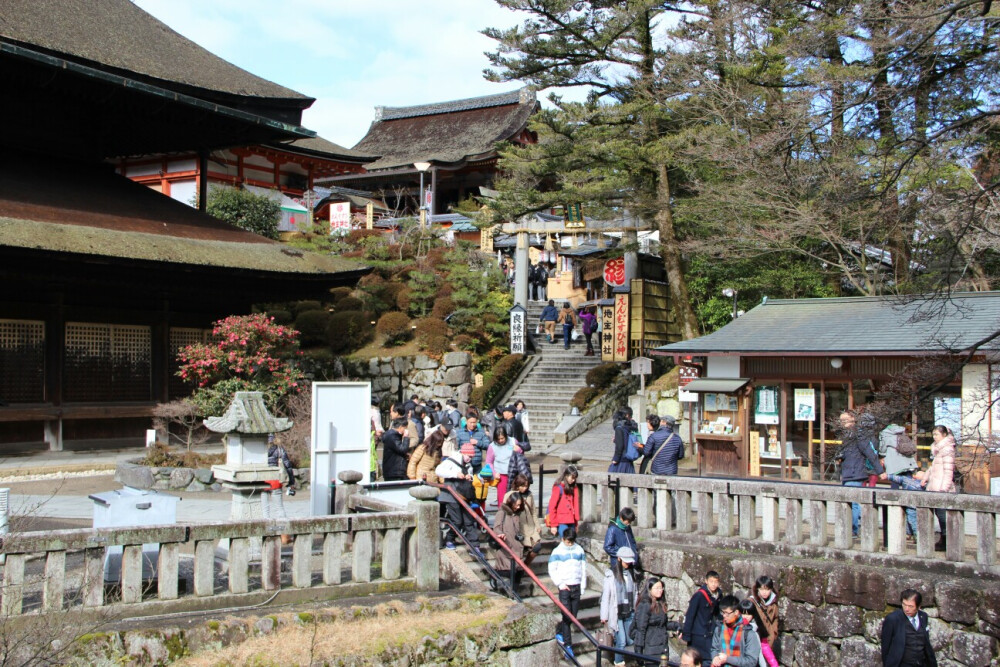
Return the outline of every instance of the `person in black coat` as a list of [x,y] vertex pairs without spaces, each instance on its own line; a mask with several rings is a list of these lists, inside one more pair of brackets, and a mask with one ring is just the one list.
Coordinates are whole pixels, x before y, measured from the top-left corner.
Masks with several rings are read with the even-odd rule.
[[[847,486],[862,487],[868,479],[870,472],[884,477],[884,470],[877,456],[877,449],[873,436],[866,430],[858,428],[854,414],[844,411],[839,418],[839,428],[842,444],[834,458],[840,460],[842,485]],[[861,511],[859,503],[852,503],[852,531],[856,537],[859,532]]]
[[502,412],[503,420],[500,425],[509,437],[514,439],[521,446],[524,451],[530,451],[530,445],[524,446],[528,444],[525,435],[523,426],[520,420],[516,418],[516,408],[512,405],[503,407]]
[[383,451],[383,477],[385,481],[392,481],[407,480],[407,469],[409,449],[409,441],[404,437],[407,427],[407,421],[403,419],[394,419],[389,429],[382,435]]
[[688,646],[697,649],[703,657],[703,665],[709,665],[711,661],[711,644],[715,625],[721,620],[719,613],[718,605],[721,595],[719,574],[713,570],[705,574],[704,583],[691,597],[681,632],[681,636]]
[[[641,592],[634,616],[635,639],[634,643],[635,652],[649,656],[659,656],[666,651],[668,641],[667,618],[668,609],[664,599],[664,584],[659,578],[650,578]],[[647,665],[655,665],[660,663],[646,661]]]
[[[638,426],[632,419],[632,411],[630,407],[624,407],[617,410],[613,418],[614,432],[614,452],[609,472],[616,473],[635,474],[634,462],[624,459],[629,438],[632,432],[638,432]],[[640,448],[639,455],[643,453]]]
[[906,588],[901,595],[901,608],[892,612],[884,619],[881,632],[881,651],[883,667],[937,667],[937,661],[930,641],[927,614],[920,609],[922,598],[920,591]]

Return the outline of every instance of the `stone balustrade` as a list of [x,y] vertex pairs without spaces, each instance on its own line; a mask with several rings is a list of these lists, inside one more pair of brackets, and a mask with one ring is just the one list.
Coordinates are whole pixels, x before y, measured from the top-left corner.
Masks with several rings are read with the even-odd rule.
[[[320,599],[411,590],[437,590],[437,563],[426,555],[437,554],[438,506],[431,498],[416,497],[404,510],[334,515],[313,518],[94,529],[80,529],[15,533],[3,536],[0,551],[6,557],[0,601],[0,616],[12,616],[34,612],[47,613],[70,609],[95,610],[112,607],[136,616],[188,609],[208,609],[257,603],[294,590],[303,594],[282,596],[285,601]],[[104,574],[105,550],[114,546],[122,547],[120,586],[105,587]],[[143,580],[143,545],[159,545],[156,580]],[[250,562],[251,540],[262,541],[260,564]],[[291,539],[290,554],[282,552],[282,536]],[[228,543],[228,558],[218,551],[219,543]],[[434,561],[433,568],[424,566],[423,560]]]
[[[850,487],[762,480],[742,480],[586,472],[581,472],[581,520],[606,525],[619,507],[632,506],[636,512],[635,532],[658,531],[678,542],[740,549],[756,553],[781,553],[879,563],[891,560],[922,567],[931,562],[948,565],[955,573],[1000,575],[997,559],[997,527],[1000,516],[1000,497]],[[934,550],[935,509],[946,510],[947,549],[942,559]],[[907,549],[905,507],[916,508],[917,530],[915,549]],[[852,536],[852,503],[858,503],[861,510],[859,538]]]

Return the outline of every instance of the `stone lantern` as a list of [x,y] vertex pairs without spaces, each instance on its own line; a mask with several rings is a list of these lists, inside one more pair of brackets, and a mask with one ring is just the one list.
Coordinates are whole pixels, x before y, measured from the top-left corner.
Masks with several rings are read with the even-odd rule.
[[266,481],[279,479],[279,468],[267,464],[268,438],[270,434],[289,430],[293,424],[290,419],[273,417],[265,405],[262,392],[237,392],[225,415],[205,418],[204,426],[211,431],[226,434],[226,463],[212,466],[215,478],[234,493],[230,518],[234,521],[260,519],[263,515],[259,495],[270,488]]

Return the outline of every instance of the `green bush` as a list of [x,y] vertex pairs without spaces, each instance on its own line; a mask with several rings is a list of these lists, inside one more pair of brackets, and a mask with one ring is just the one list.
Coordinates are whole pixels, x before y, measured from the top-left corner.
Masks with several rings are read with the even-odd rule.
[[281,216],[281,206],[278,200],[266,195],[259,195],[249,191],[230,187],[211,186],[209,190],[206,211],[210,215],[241,229],[275,240],[279,238],[278,227]]
[[475,387],[470,398],[470,403],[479,407],[484,410],[492,409],[494,402],[509,383],[513,381],[524,366],[526,356],[519,354],[509,354],[499,360],[488,373],[484,373],[484,381],[482,387]]
[[348,296],[338,301],[335,307],[337,311],[360,311],[364,309],[364,304],[362,300],[355,297]]
[[295,320],[295,327],[300,333],[300,340],[303,345],[309,345],[326,344],[327,340],[327,330],[330,320],[330,313],[325,310],[308,310],[300,313]]
[[292,323],[293,319],[292,314],[289,310],[281,309],[267,310],[267,314],[273,318],[276,324],[288,325]]
[[341,300],[352,295],[352,289],[349,287],[337,287],[330,290],[331,297],[330,298],[334,305],[338,305]]
[[438,334],[434,334],[422,340],[421,344],[421,348],[431,356],[439,358],[451,350],[451,339],[447,336]]
[[589,370],[586,375],[586,383],[600,391],[608,388],[621,373],[621,365],[616,363],[608,362],[597,366]]
[[476,347],[476,340],[467,334],[461,334],[456,336],[454,341],[455,345],[458,349],[467,351],[474,352]]
[[387,345],[397,345],[403,343],[411,337],[410,319],[406,314],[396,311],[385,313],[378,321],[376,327],[376,332],[383,337]]
[[570,401],[570,406],[579,409],[582,413],[590,402],[600,395],[601,391],[596,388],[587,386],[580,389],[576,392]]
[[455,302],[449,297],[441,297],[436,300],[431,311],[431,316],[442,320],[455,311]]
[[331,315],[327,331],[327,338],[331,351],[340,353],[352,351],[362,347],[374,339],[375,332],[366,313],[359,311],[341,311]]
[[322,310],[323,308],[322,304],[318,301],[314,300],[304,300],[293,303],[291,308],[293,315],[297,317],[300,314],[304,312],[318,310]]

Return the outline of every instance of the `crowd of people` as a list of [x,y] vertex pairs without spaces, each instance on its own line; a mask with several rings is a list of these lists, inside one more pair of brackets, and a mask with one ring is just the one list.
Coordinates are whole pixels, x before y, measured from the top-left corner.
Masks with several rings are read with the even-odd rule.
[[583,307],[578,310],[574,309],[568,301],[563,302],[561,309],[557,309],[554,300],[550,299],[539,314],[538,332],[545,334],[547,343],[556,344],[556,325],[560,326],[562,332],[564,349],[570,349],[576,327],[579,326],[586,342],[586,350],[583,356],[595,356],[594,339],[596,333],[600,341],[601,326],[596,314],[596,308],[592,306]]

